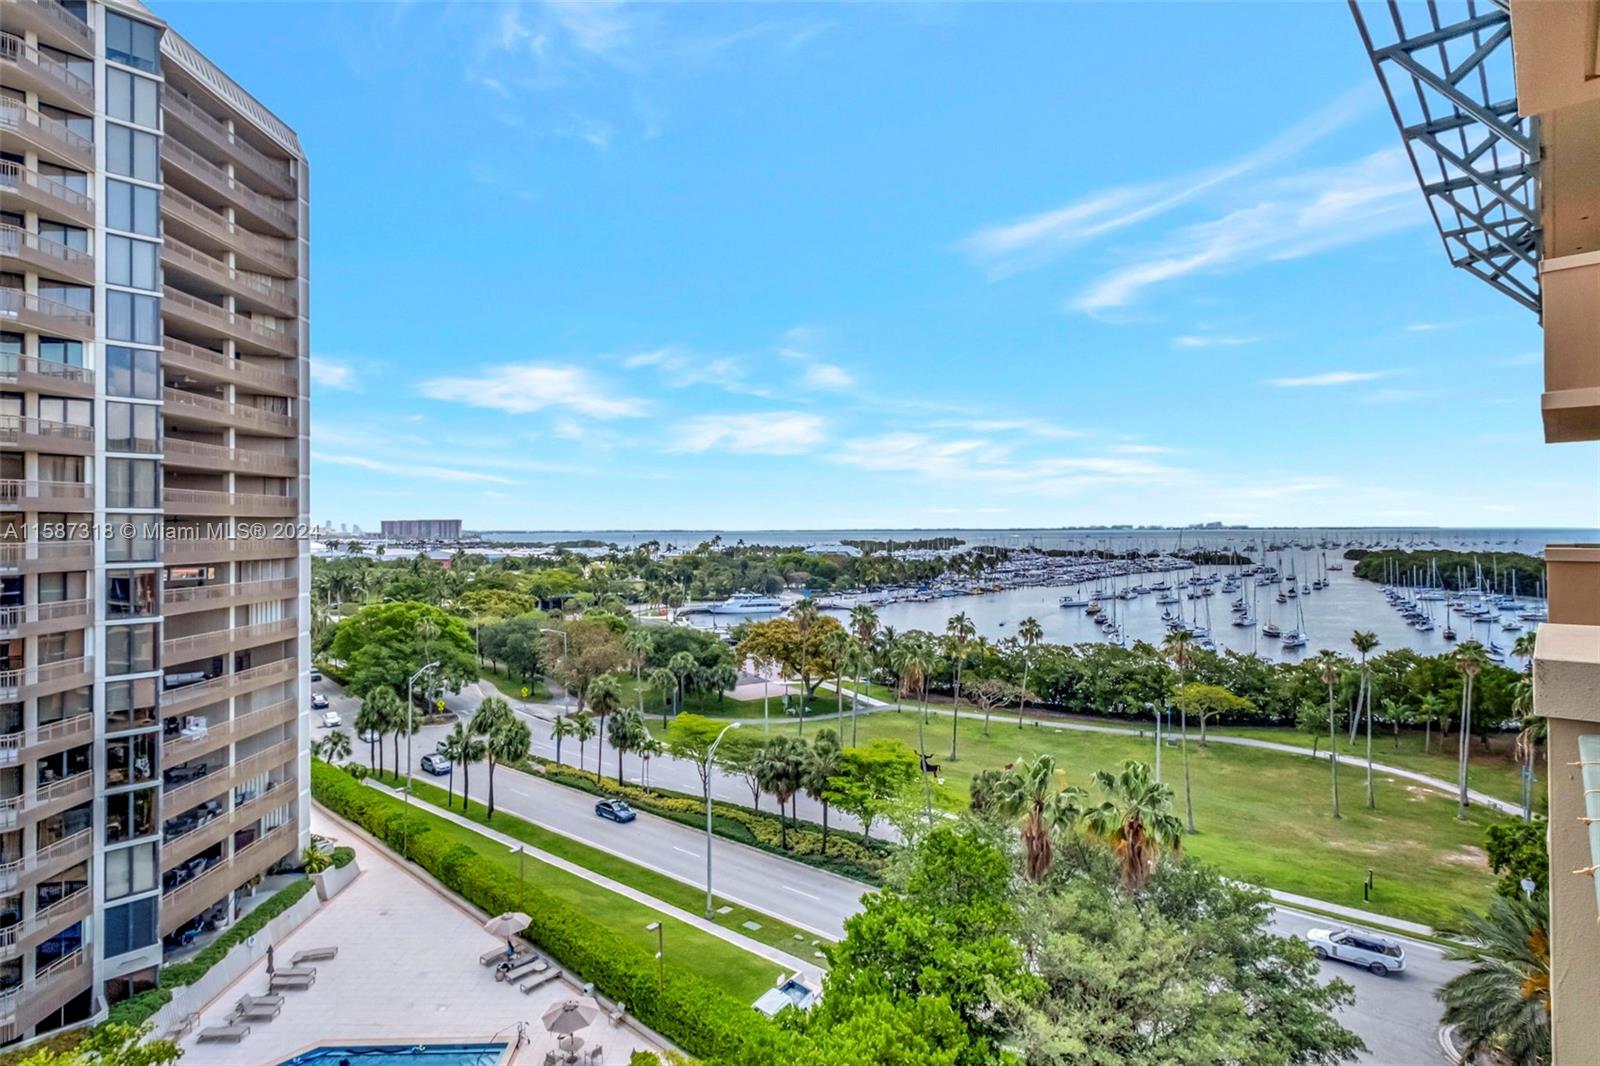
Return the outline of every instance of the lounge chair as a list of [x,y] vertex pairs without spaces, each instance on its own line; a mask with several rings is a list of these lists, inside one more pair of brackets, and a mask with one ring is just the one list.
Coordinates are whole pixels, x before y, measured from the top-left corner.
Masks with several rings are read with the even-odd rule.
[[545,984],[558,979],[561,974],[561,970],[553,968],[541,974],[538,974],[520,985],[520,991],[526,995]]
[[296,953],[291,960],[291,964],[295,967],[307,962],[333,960],[337,955],[339,950],[337,946],[331,946],[304,950]]
[[250,1034],[251,1026],[243,1024],[230,1024],[222,1026],[212,1027],[201,1030],[198,1036],[198,1042],[238,1042]]
[[542,972],[549,967],[542,959],[535,957],[509,970],[496,972],[496,979],[501,981],[514,982],[531,974]]
[[282,1006],[285,1001],[281,994],[269,994],[257,996],[247,994],[240,999],[239,1004],[249,1003],[255,1005],[273,1005]]
[[307,990],[315,984],[315,976],[287,976],[275,974],[268,983],[271,991],[288,990]]
[[272,1021],[281,1011],[281,1005],[273,1004],[256,1004],[241,1000],[230,1014],[228,1020],[230,1024],[237,1023],[241,1021]]
[[489,966],[494,964],[499,961],[503,961],[508,957],[505,949],[501,947],[480,955],[480,964],[484,966]]
[[613,1010],[608,1013],[610,1021],[614,1024],[620,1024],[626,1016],[626,1004],[619,1001]]
[[316,967],[293,966],[289,967],[279,967],[273,971],[273,976],[294,977],[315,977],[317,973]]

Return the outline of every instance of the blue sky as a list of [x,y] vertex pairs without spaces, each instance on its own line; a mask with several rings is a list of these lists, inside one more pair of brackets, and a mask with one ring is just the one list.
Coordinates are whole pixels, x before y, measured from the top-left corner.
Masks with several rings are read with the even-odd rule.
[[1219,521],[1271,524],[1593,525],[1600,508],[1600,452],[1592,445],[1544,446],[1538,417],[1540,333],[1533,315],[1447,264],[1345,4],[1083,5],[152,4],[299,132],[312,161],[314,518],[374,525],[383,517],[462,517],[471,528],[706,528],[1012,526]]

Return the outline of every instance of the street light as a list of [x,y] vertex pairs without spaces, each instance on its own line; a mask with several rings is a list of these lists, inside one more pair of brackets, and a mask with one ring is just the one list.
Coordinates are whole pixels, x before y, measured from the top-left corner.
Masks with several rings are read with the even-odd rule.
[[656,921],[648,924],[644,930],[656,932],[658,940],[658,949],[655,956],[658,964],[658,994],[664,985],[664,930],[661,922]]
[[406,703],[407,713],[407,781],[405,804],[407,818],[405,834],[405,856],[409,859],[409,807],[413,786],[412,737],[414,732],[413,717],[414,706],[413,687],[418,678],[439,666],[439,661],[426,664],[418,670],[407,680],[407,699]]
[[723,728],[710,746],[706,759],[706,831],[707,835],[706,850],[706,900],[705,917],[709,920],[713,920],[712,862],[713,812],[711,794],[711,768],[716,750],[729,730],[739,728],[742,723],[735,721]]
[[[563,630],[541,627],[540,632],[544,634],[552,634],[560,637],[563,644],[563,651],[562,656],[563,662],[569,655],[569,641],[568,634]],[[563,707],[570,706],[569,699],[569,695],[563,685]]]
[[1161,718],[1160,711],[1156,709],[1154,703],[1146,701],[1143,706],[1147,713],[1154,713],[1155,723],[1155,757],[1154,770],[1155,780],[1159,782],[1161,778]]

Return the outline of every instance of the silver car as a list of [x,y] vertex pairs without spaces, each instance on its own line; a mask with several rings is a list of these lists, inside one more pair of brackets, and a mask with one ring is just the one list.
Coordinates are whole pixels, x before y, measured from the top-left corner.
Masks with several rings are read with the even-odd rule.
[[1332,958],[1361,966],[1378,976],[1404,971],[1406,964],[1404,950],[1399,942],[1388,937],[1344,927],[1329,929],[1310,928],[1304,935],[1316,957],[1321,960]]

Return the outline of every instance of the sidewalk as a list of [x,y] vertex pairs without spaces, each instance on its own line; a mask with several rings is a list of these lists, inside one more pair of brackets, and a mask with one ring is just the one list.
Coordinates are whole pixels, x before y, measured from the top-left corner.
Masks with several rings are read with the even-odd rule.
[[1298,907],[1337,915],[1363,925],[1378,928],[1384,928],[1426,937],[1438,937],[1438,933],[1430,927],[1422,924],[1365,911],[1304,896],[1272,889],[1266,889],[1273,900],[1284,907],[1292,909]]
[[[793,972],[800,972],[813,981],[820,982],[822,970],[814,964],[724,928],[698,915],[673,906],[643,892],[473,821],[461,815],[419,801],[418,807],[427,813],[445,819],[505,846],[511,852],[522,850],[529,857],[582,878],[725,941]],[[396,798],[403,797],[400,791],[366,778],[363,783]]]

